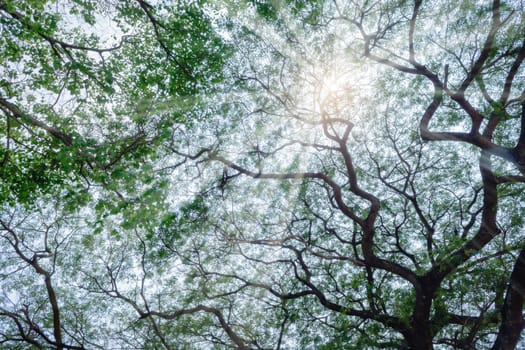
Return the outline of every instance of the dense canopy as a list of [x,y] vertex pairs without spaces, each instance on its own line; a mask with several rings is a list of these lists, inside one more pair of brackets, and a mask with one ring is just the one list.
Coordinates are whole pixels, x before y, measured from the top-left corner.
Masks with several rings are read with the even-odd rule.
[[525,267],[525,4],[522,0],[413,0],[337,0],[215,1],[185,0],[0,0],[0,348],[11,349],[509,349],[525,347],[524,329]]

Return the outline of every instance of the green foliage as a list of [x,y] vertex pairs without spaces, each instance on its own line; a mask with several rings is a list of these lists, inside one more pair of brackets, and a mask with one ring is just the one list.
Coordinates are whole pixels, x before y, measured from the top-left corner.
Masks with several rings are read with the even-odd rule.
[[269,1],[251,0],[247,2],[254,5],[258,14],[259,15],[266,20],[271,21],[281,21],[280,14],[283,9],[289,10],[293,15],[297,16],[303,20],[305,24],[317,24],[322,13],[323,1],[315,0],[283,0]]
[[[521,303],[505,309],[512,271],[522,246],[525,214],[520,123],[523,106],[523,3],[504,0],[493,42],[486,42],[495,14],[490,1],[423,2],[416,17],[414,3],[405,0],[371,1],[190,1],[0,0],[0,285],[0,343],[7,348],[78,348],[199,348],[364,349],[422,347],[413,340],[424,335],[425,347],[490,348],[499,331],[503,312],[522,308]],[[430,117],[429,130],[419,127]],[[441,100],[438,107],[432,101],[436,94]]]
[[171,246],[177,245],[178,241],[187,239],[192,234],[198,230],[202,229],[206,222],[207,216],[209,209],[204,201],[204,197],[198,196],[188,203],[181,206],[178,212],[168,213],[162,217],[158,230],[159,238],[168,245]]

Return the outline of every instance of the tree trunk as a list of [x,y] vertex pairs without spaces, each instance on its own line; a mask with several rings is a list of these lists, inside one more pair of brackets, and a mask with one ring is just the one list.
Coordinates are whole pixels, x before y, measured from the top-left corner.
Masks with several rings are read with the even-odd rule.
[[523,308],[525,296],[525,248],[520,252],[510,277],[510,280],[502,312],[502,321],[497,338],[492,350],[511,350],[515,349],[518,341],[525,325],[523,319]]
[[406,340],[409,346],[409,349],[414,350],[433,350],[434,346],[432,343],[432,337],[430,333],[430,329],[427,325],[423,324],[421,325],[415,325],[414,329],[410,336]]

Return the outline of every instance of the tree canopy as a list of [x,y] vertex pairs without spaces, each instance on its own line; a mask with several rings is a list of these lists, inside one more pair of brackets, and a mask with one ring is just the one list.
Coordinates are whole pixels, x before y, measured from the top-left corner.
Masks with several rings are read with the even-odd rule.
[[524,346],[525,244],[525,3],[521,0],[500,1],[312,0],[241,1],[137,0],[0,0],[0,348],[18,349],[512,349]]

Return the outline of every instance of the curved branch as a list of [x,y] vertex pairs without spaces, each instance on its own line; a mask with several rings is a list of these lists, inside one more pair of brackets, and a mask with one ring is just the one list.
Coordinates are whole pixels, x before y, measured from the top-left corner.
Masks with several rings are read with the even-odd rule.
[[239,350],[249,350],[249,347],[245,343],[243,339],[233,330],[226,320],[223,315],[219,310],[215,308],[202,305],[198,305],[192,308],[183,309],[170,313],[165,313],[154,311],[150,311],[146,313],[141,314],[140,318],[142,319],[153,316],[168,320],[172,320],[184,315],[189,315],[201,312],[210,313],[214,315],[218,320],[222,327],[229,337],[237,346]]
[[342,188],[334,182],[330,177],[322,173],[311,172],[291,173],[268,173],[254,172],[242,167],[223,157],[215,154],[210,154],[209,159],[218,161],[231,168],[247,176],[257,179],[293,180],[308,178],[321,180],[325,183],[332,189],[336,203],[341,211],[352,220],[361,226],[365,226],[365,221],[354,213],[344,202],[342,195]]
[[500,0],[494,0],[492,7],[492,20],[491,27],[487,36],[485,40],[484,45],[480,54],[468,73],[467,76],[462,83],[458,91],[464,92],[469,86],[472,82],[480,73],[492,50],[494,46],[494,42],[497,31],[501,28],[502,23],[500,19]]
[[244,168],[221,156],[214,154],[210,154],[209,159],[219,161],[229,167],[247,176],[257,179],[272,179],[279,180],[311,178],[321,180],[325,183],[332,189],[335,200],[341,212],[359,225],[363,230],[363,238],[362,242],[363,252],[366,262],[374,267],[379,268],[397,275],[408,281],[418,289],[420,288],[420,281],[415,273],[399,264],[382,259],[376,256],[373,250],[374,243],[373,239],[374,231],[374,224],[379,208],[379,200],[374,196],[365,191],[361,190],[357,185],[357,181],[354,174],[348,152],[342,152],[347,165],[351,171],[349,175],[351,183],[351,191],[360,197],[371,202],[371,208],[369,213],[365,219],[358,217],[343,201],[341,187],[334,182],[331,178],[322,173],[309,172],[299,173],[257,173]]
[[415,62],[414,38],[414,36],[415,25],[419,9],[422,3],[422,0],[416,0],[414,3],[414,7],[409,29],[409,58],[410,62]]
[[452,253],[442,261],[436,264],[425,276],[431,279],[433,283],[438,284],[450,273],[478,252],[500,233],[496,222],[498,197],[496,176],[492,173],[490,155],[486,152],[482,152],[479,163],[483,184],[483,206],[480,226],[477,233],[460,248]]
[[4,230],[10,234],[13,240],[14,241],[8,240],[18,257],[31,266],[37,274],[44,276],[45,287],[47,292],[48,300],[52,311],[53,329],[54,341],[50,339],[31,322],[32,328],[49,343],[56,347],[58,349],[83,349],[83,347],[75,346],[66,344],[63,342],[60,309],[57,296],[51,280],[52,273],[46,270],[40,265],[38,261],[40,257],[38,254],[34,254],[32,257],[28,257],[20,248],[20,240],[17,233],[6,223],[2,220],[0,220],[0,224]]
[[126,35],[122,36],[120,43],[115,46],[106,48],[98,48],[68,43],[44,33],[34,24],[30,22],[30,20],[20,13],[15,11],[10,11],[4,3],[0,1],[0,10],[4,12],[20,23],[29,30],[34,32],[50,44],[53,50],[58,57],[61,57],[60,53],[57,49],[62,49],[71,60],[74,60],[68,49],[94,52],[100,54],[100,55],[106,52],[111,52],[120,49],[124,43],[130,36]]
[[20,122],[26,122],[33,126],[37,127],[45,131],[50,135],[59,140],[66,146],[71,146],[73,142],[72,136],[68,134],[63,132],[56,128],[48,125],[47,124],[28,115],[23,112],[14,104],[8,101],[0,96],[0,108],[10,117]]

